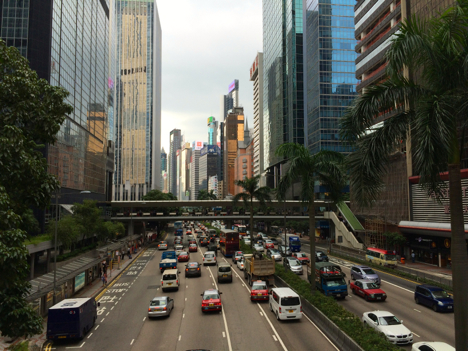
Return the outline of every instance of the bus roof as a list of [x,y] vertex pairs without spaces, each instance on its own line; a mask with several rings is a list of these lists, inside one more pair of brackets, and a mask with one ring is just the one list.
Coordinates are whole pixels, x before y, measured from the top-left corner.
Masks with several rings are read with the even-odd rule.
[[89,301],[91,298],[76,298],[72,299],[66,299],[49,308],[52,309],[61,309],[76,308],[81,306],[85,303]]
[[227,233],[225,234],[230,233],[238,233],[238,232],[233,230],[227,229],[221,229],[222,234],[223,233]]
[[386,250],[377,248],[369,247],[366,249],[368,250],[384,254],[393,254],[393,251]]

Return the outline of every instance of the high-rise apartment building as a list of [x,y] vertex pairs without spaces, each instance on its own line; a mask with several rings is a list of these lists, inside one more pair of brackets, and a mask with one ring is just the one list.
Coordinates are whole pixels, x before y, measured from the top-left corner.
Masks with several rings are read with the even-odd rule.
[[231,82],[228,88],[228,93],[227,95],[223,95],[221,96],[220,105],[220,117],[222,122],[226,117],[228,113],[228,111],[235,107],[239,107],[239,81],[237,80],[233,80],[235,81]]
[[177,196],[177,159],[176,155],[178,150],[180,150],[182,142],[182,137],[180,129],[175,129],[170,132],[170,146],[168,158],[168,191],[173,194]]
[[161,38],[162,34],[156,2],[152,0],[116,0],[115,11],[117,31],[116,58],[117,62],[115,131],[116,135],[116,155],[115,200],[140,200],[149,190],[159,188],[161,184],[160,143],[161,115]]
[[314,154],[323,149],[346,153],[351,151],[350,147],[341,142],[339,135],[339,125],[341,117],[356,96],[355,60],[357,55],[354,49],[356,42],[354,35],[354,0],[320,0],[316,1],[308,0],[304,2],[306,23],[304,37],[304,59],[306,66],[305,73],[307,124],[307,143],[309,151]]
[[211,193],[209,192],[213,191],[213,193],[218,199],[218,176],[216,175],[209,177],[208,182],[208,192]]
[[190,183],[189,179],[190,175],[190,171],[189,167],[192,148],[190,143],[184,143],[180,151],[179,179],[179,191],[177,195],[179,200],[189,200],[190,196]]
[[213,176],[217,175],[218,171],[218,161],[219,149],[217,145],[207,145],[200,151],[199,168],[199,190],[208,190],[208,179]]
[[165,182],[164,175],[168,174],[167,173],[167,154],[164,149],[164,146],[161,150],[161,188],[160,186],[161,191],[164,191],[164,184]]
[[254,142],[254,147],[253,161],[254,165],[253,170],[253,175],[256,176],[260,175],[260,185],[262,186],[266,185],[266,181],[264,173],[264,164],[261,162],[264,148],[263,133],[264,128],[263,125],[263,53],[259,52],[256,57],[250,69],[250,79],[253,83],[253,104],[254,126],[254,132],[253,136]]
[[[0,37],[9,46],[14,46],[29,61],[31,69],[37,72],[39,78],[46,79],[52,86],[63,86],[70,94],[66,100],[73,108],[73,112],[67,116],[57,136],[58,140],[54,145],[46,145],[44,153],[48,166],[48,172],[58,177],[63,195],[59,199],[59,204],[70,204],[80,202],[85,198],[79,192],[85,190],[92,191],[85,197],[103,201],[112,199],[112,175],[114,170],[113,147],[108,134],[109,127],[108,118],[110,74],[109,63],[109,9],[106,2],[91,1],[24,0],[20,1],[0,0]],[[46,219],[43,212],[38,218],[43,231]]]
[[223,194],[225,198],[228,194],[234,195],[235,165],[235,160],[237,156],[238,142],[240,141],[244,141],[244,111],[242,107],[233,108],[224,121],[224,153],[223,166],[224,170],[223,183]]
[[200,153],[200,149],[196,148],[192,148],[192,153],[190,165],[190,174],[191,178],[190,187],[190,200],[197,200],[198,196],[199,188],[199,165]]
[[[302,0],[286,0],[282,2],[267,0],[263,0],[263,67],[264,71],[263,80],[263,136],[264,142],[263,155],[264,169],[274,168],[275,175],[279,170],[279,164],[283,159],[274,155],[278,146],[286,142],[304,144],[304,108],[303,85],[303,13]],[[268,177],[269,186],[274,186],[272,177]]]
[[215,118],[211,116],[207,119],[208,131],[208,145],[215,145],[217,144],[218,124],[218,123]]

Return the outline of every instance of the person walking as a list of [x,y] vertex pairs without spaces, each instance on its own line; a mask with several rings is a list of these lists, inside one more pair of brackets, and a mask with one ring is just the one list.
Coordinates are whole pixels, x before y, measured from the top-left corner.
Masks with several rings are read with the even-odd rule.
[[104,273],[104,286],[107,286],[107,282],[108,276],[107,278],[107,273]]
[[415,254],[413,250],[411,254],[412,263],[415,263]]

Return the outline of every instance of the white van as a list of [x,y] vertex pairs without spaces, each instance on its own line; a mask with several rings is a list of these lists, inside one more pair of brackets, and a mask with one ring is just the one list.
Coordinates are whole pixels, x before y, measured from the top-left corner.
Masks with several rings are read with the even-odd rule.
[[161,287],[162,291],[165,291],[170,289],[174,289],[178,290],[179,288],[180,282],[179,277],[179,273],[177,269],[168,269],[163,272],[161,280]]
[[302,308],[301,301],[299,295],[289,288],[273,288],[269,293],[269,301],[270,309],[276,316],[277,320],[298,319],[302,319]]

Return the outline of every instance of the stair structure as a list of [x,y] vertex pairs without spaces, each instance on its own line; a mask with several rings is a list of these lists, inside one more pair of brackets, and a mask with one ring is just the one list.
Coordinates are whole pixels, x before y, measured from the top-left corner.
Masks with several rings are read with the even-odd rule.
[[[324,212],[324,217],[333,221],[335,228],[335,243],[344,246],[356,249],[364,250],[364,245],[358,241],[356,237],[353,232],[348,230],[347,226],[342,222],[334,212],[330,211],[331,212]],[[338,208],[343,217],[347,222],[350,227],[355,233],[360,232],[366,231],[359,221],[354,215],[346,203],[343,202],[337,205]]]

